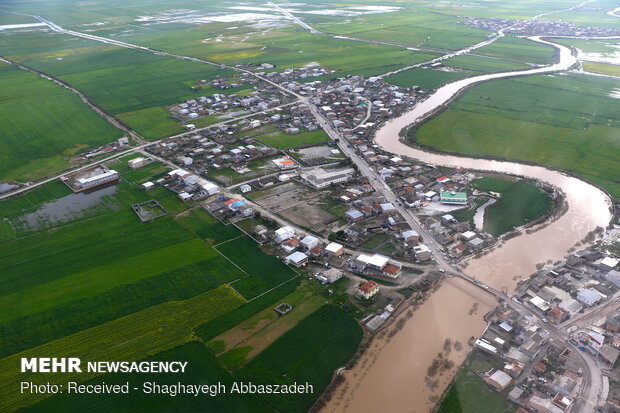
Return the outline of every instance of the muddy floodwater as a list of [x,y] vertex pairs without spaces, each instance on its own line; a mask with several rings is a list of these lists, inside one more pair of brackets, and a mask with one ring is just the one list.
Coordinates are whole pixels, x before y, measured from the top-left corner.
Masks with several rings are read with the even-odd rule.
[[[597,227],[606,227],[611,219],[611,200],[602,190],[579,179],[541,166],[525,165],[512,162],[460,157],[428,152],[407,145],[399,139],[399,133],[404,127],[420,121],[448,102],[465,88],[476,83],[503,77],[545,73],[556,70],[567,70],[576,60],[569,49],[538,38],[530,39],[553,46],[559,51],[560,61],[553,66],[514,72],[483,75],[461,80],[445,85],[409,111],[385,123],[376,133],[375,141],[386,151],[436,165],[511,174],[532,178],[551,184],[563,192],[569,210],[559,218],[535,232],[510,239],[480,258],[470,260],[464,270],[468,274],[499,290],[512,291],[519,280],[535,272],[537,264],[562,259],[572,247]],[[497,305],[496,300],[482,290],[459,279],[449,279],[442,284],[405,324],[402,330],[391,339],[377,337],[370,348],[352,370],[344,373],[346,380],[336,391],[325,412],[426,412],[434,406],[430,398],[441,394],[455,374],[456,367],[443,373],[435,385],[434,392],[430,390],[425,379],[433,359],[441,351],[446,338],[463,343],[463,351],[452,350],[449,357],[458,365],[472,348],[467,344],[470,337],[480,335],[486,326],[481,316]],[[476,312],[469,314],[476,302]]]
[[85,211],[100,204],[107,207],[112,207],[114,203],[109,204],[102,198],[112,195],[116,192],[116,185],[111,185],[98,187],[96,190],[75,193],[44,204],[34,212],[26,215],[20,218],[20,223],[26,227],[31,229],[41,227],[47,224],[56,224],[60,222],[64,222],[84,216]]
[[[387,335],[377,337],[352,370],[342,372],[347,380],[339,387],[323,412],[426,412],[434,405],[433,396],[438,397],[446,387],[471,348],[468,344],[470,337],[483,331],[486,325],[482,316],[496,306],[496,300],[489,294],[459,278],[447,279],[414,313],[400,332],[388,340]],[[430,379],[436,383],[432,392],[426,380],[427,370],[432,361],[443,348],[446,339],[459,343],[463,346],[459,351],[453,346],[447,357],[454,362],[454,367]],[[387,331],[395,327],[393,323]]]

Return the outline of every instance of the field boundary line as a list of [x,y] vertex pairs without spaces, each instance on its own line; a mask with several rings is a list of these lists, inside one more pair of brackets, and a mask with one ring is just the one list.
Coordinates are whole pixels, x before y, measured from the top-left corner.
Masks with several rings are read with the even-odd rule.
[[[230,262],[244,274],[247,276],[251,276],[249,274],[240,267],[233,261],[227,257],[227,256],[222,253],[214,246],[211,247],[227,260]],[[237,281],[236,279],[235,281]]]
[[272,288],[249,300],[248,302],[250,302],[270,292],[291,281],[301,276],[298,273],[296,276],[291,278]]
[[217,244],[215,244],[211,247],[215,248],[217,246],[222,245],[229,242],[245,236],[246,235],[242,234],[235,237]]

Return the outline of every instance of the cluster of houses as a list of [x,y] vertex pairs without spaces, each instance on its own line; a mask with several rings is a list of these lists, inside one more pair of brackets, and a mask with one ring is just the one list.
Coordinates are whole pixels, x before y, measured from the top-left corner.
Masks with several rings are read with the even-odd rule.
[[610,299],[616,294],[620,285],[620,274],[619,259],[614,256],[606,254],[593,248],[577,251],[554,265],[544,269],[533,275],[517,287],[516,297],[536,310],[551,323],[560,325],[567,320],[581,312],[590,310]]
[[[421,92],[418,88],[407,89],[389,84],[377,77],[371,77],[367,79],[361,76],[350,76],[337,79],[319,89],[319,94],[313,97],[313,103],[317,105],[334,127],[338,128],[347,136],[355,134],[365,136],[372,130],[374,126],[387,119],[397,115],[413,105]],[[370,115],[366,119],[367,113],[370,105]]]
[[547,331],[537,326],[519,313],[507,307],[499,307],[490,318],[490,323],[481,336],[473,341],[474,348],[495,360],[493,364],[498,367],[487,371],[479,371],[480,376],[490,386],[507,395],[509,399],[526,411],[561,413],[569,409],[573,404],[582,379],[582,370],[575,356],[569,348],[551,338]]
[[215,141],[218,135],[204,130],[201,134],[187,135],[165,139],[156,144],[150,146],[146,149],[152,153],[171,160],[197,174],[206,175],[209,171],[213,172],[227,168],[232,168],[238,170],[244,169],[249,162],[256,160],[272,157],[279,151],[256,142],[252,143],[240,142],[229,144],[220,144]]
[[267,79],[286,87],[292,82],[299,80],[306,81],[304,80],[325,76],[336,72],[333,70],[328,70],[322,67],[318,64],[311,64],[298,68],[287,68],[282,71],[277,71],[276,67],[269,63],[264,63],[259,66],[259,69],[266,70],[274,70],[269,72],[258,72],[258,74]]
[[[602,368],[613,369],[620,355],[620,310],[609,310],[604,317],[590,325],[586,323],[570,329],[569,342],[574,346],[570,347],[553,339],[548,331],[506,306],[500,306],[486,318],[490,322],[483,334],[473,342],[475,348],[496,360],[495,365],[503,364],[503,368],[498,368],[479,373],[488,384],[504,394],[526,411],[561,413],[568,410],[573,406],[577,392],[581,385],[583,372],[574,351],[584,352],[584,357],[592,357]],[[597,311],[599,306],[617,295],[620,284],[620,260],[614,255],[592,247],[574,253],[552,266],[540,271],[518,286],[514,300],[519,300],[539,313],[543,322],[553,324],[560,328],[568,328],[571,318],[581,313]]]
[[232,111],[244,111],[249,113],[263,111],[282,105],[282,98],[273,96],[264,97],[262,92],[255,91],[248,96],[240,96],[233,94],[215,93],[211,95],[194,98],[189,99],[175,106],[171,107],[172,115],[182,121],[191,121],[205,116],[217,114],[223,114]]
[[164,177],[157,179],[155,183],[150,181],[145,182],[141,185],[143,189],[147,191],[153,188],[156,184],[163,186],[176,193],[179,199],[186,202],[204,199],[219,193],[219,187],[213,183],[196,174],[194,174],[184,169],[175,169],[167,173]]
[[495,32],[499,29],[509,27],[508,32],[530,35],[582,36],[600,36],[604,37],[620,35],[620,29],[613,27],[588,27],[578,26],[573,23],[560,20],[542,20],[538,19],[522,20],[513,20],[494,17],[486,18],[463,17],[457,22],[475,28]]

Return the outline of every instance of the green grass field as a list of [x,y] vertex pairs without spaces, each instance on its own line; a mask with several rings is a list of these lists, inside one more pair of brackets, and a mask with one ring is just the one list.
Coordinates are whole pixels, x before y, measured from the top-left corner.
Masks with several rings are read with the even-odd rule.
[[496,178],[485,177],[472,182],[473,186],[485,190],[500,192],[502,195],[498,202],[488,207],[484,224],[485,230],[495,236],[498,236],[510,231],[515,228],[535,220],[543,215],[550,209],[552,202],[550,196],[534,186],[523,181],[514,182]]
[[488,82],[473,88],[451,105],[448,110],[421,126],[416,133],[416,140],[422,144],[444,150],[468,154],[482,154],[533,162],[569,171],[585,178],[604,188],[616,198],[620,197],[620,184],[617,180],[620,170],[620,165],[613,154],[620,153],[620,141],[617,137],[617,129],[620,125],[620,117],[615,109],[617,101],[609,95],[616,86],[615,80],[584,75],[540,76]]
[[0,125],[0,180],[13,179],[25,182],[38,179],[66,169],[70,166],[69,157],[88,148],[113,141],[122,136],[122,132],[111,125],[81,101],[78,97],[68,90],[34,74],[0,62],[0,89],[2,93],[0,100],[0,111],[2,118]]
[[305,412],[331,380],[334,370],[343,365],[352,357],[362,337],[363,333],[356,321],[337,307],[325,305],[304,319],[254,358],[241,369],[232,373],[235,377],[248,381],[266,383],[289,384],[296,382],[300,384],[307,382],[314,386],[314,394],[301,394],[296,397],[278,397],[278,395],[261,395],[262,399],[279,411],[294,412]]
[[0,359],[0,383],[4,389],[15,389],[0,399],[0,409],[4,411],[13,410],[33,404],[47,397],[46,394],[31,395],[18,392],[20,382],[25,380],[37,383],[64,383],[71,380],[83,382],[95,377],[99,374],[87,372],[50,375],[40,375],[33,373],[15,374],[15,369],[21,357],[46,357],[51,354],[78,357],[84,360],[140,360],[185,343],[193,339],[193,329],[199,325],[240,305],[244,300],[228,286],[222,286],[186,300],[166,302],[51,342],[46,343],[18,354]]
[[539,64],[544,65],[552,63],[555,49],[553,47],[535,42],[530,40],[520,38],[505,36],[488,45],[475,50],[475,53],[478,54],[521,62]]
[[164,107],[189,98],[215,92],[207,90],[193,92],[189,87],[198,79],[207,79],[231,72],[215,67],[118,47],[84,39],[79,39],[60,34],[43,37],[35,32],[16,36],[0,36],[0,51],[19,62],[59,78],[81,91],[97,104],[149,139],[153,139],[183,131],[182,127],[170,117],[169,113]]
[[459,369],[438,409],[438,413],[513,413],[517,408],[515,405],[496,392],[466,366],[464,366]]
[[620,67],[617,65],[607,64],[603,63],[589,62],[584,61],[582,64],[583,69],[588,72],[606,75],[609,76],[620,77]]
[[443,61],[442,63],[446,66],[472,71],[475,71],[483,73],[490,73],[529,69],[528,65],[507,60],[468,55],[459,55]]
[[321,143],[329,141],[330,139],[326,132],[321,129],[318,129],[314,131],[301,131],[300,133],[291,135],[280,130],[276,130],[272,132],[266,133],[257,137],[258,140],[266,145],[279,149],[287,149],[301,146]]
[[475,72],[468,71],[450,72],[438,70],[419,68],[415,68],[385,77],[385,81],[394,85],[407,88],[414,86],[418,86],[422,89],[434,89],[446,83],[475,75]]
[[276,286],[296,276],[295,272],[280,260],[273,256],[264,254],[253,240],[245,236],[217,246],[216,249],[222,254],[233,262],[249,275],[231,284],[242,296],[249,300],[255,297],[263,292]]

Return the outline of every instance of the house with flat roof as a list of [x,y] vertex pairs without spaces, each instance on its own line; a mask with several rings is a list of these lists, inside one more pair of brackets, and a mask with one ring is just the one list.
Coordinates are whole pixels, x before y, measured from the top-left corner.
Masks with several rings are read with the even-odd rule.
[[297,251],[290,255],[285,258],[286,262],[297,267],[300,267],[304,265],[308,262],[308,256],[305,254],[301,252]]
[[461,205],[467,205],[467,194],[463,192],[455,192],[441,191],[440,194],[441,204]]
[[311,250],[317,246],[319,245],[319,239],[311,235],[308,235],[301,240],[301,246],[306,250]]
[[499,391],[503,391],[512,381],[512,378],[507,374],[501,370],[496,370],[493,374],[486,378],[486,383],[494,387]]
[[337,256],[342,255],[343,251],[343,245],[335,242],[331,242],[333,243],[328,244],[325,248],[329,255],[332,255]]
[[274,238],[277,243],[280,243],[285,241],[291,238],[295,235],[295,231],[292,227],[288,226],[285,226],[280,228],[275,231]]

